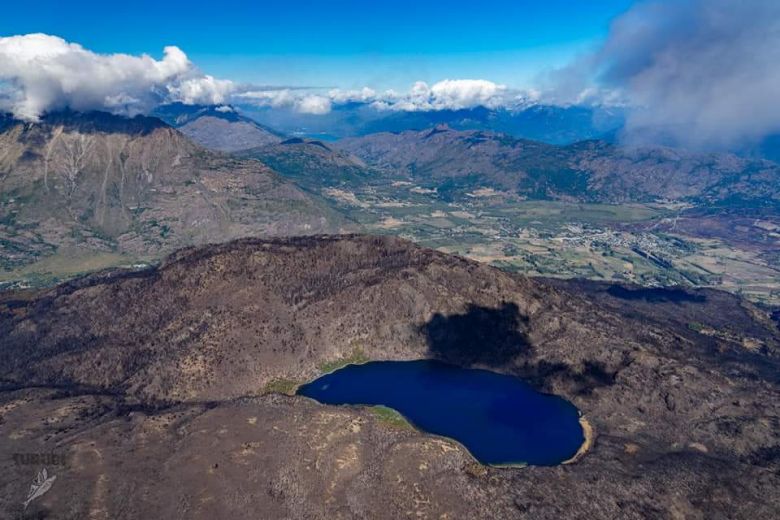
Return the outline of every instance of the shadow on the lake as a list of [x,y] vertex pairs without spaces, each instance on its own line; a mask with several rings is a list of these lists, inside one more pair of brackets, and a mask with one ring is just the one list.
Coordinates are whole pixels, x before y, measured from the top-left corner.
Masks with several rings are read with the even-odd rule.
[[535,359],[533,347],[528,337],[529,323],[528,317],[520,313],[518,306],[510,301],[495,309],[471,304],[464,314],[445,315],[437,313],[420,329],[426,338],[431,358],[461,366],[512,367],[512,372],[537,388],[548,391],[556,383],[562,384],[575,394],[586,395],[598,388],[613,385],[620,367],[612,369],[598,361],[585,361],[580,365],[574,366],[561,362],[553,362]]
[[476,364],[491,366],[502,366],[522,354],[527,354],[531,347],[526,335],[528,318],[520,313],[517,305],[513,303],[504,303],[500,308],[493,308],[470,305],[465,313],[447,316],[436,313],[430,321],[421,327],[421,331],[426,337],[430,352],[433,358],[452,363],[466,366]]

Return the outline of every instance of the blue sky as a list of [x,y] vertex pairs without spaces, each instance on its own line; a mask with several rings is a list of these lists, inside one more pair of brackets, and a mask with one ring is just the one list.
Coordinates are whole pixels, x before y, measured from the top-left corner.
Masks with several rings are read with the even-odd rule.
[[420,111],[482,107],[516,109],[531,103],[621,106],[627,114],[626,132],[643,138],[654,133],[696,149],[723,149],[758,142],[763,136],[780,133],[780,104],[775,102],[780,85],[780,0],[593,0],[391,1],[352,0],[268,2],[135,0],[131,2],[40,0],[32,2],[5,2],[0,19],[0,110],[31,122],[52,109],[101,110],[125,114],[147,113],[161,103],[228,104],[286,110],[321,116],[346,103],[363,102],[377,110]]
[[407,89],[414,80],[433,82],[447,78],[482,78],[513,86],[526,86],[540,71],[565,64],[578,54],[599,45],[606,36],[611,20],[631,6],[630,0],[602,0],[595,2],[552,0],[536,1],[502,0],[478,3],[458,1],[436,2],[413,1],[373,2],[348,0],[279,2],[197,1],[179,3],[142,0],[131,2],[84,1],[78,2],[40,0],[35,2],[15,2],[4,6],[0,26],[0,36],[37,32],[60,36],[99,53],[146,53],[159,58],[165,45],[177,45],[206,73],[233,80],[261,84],[353,88],[362,87]]

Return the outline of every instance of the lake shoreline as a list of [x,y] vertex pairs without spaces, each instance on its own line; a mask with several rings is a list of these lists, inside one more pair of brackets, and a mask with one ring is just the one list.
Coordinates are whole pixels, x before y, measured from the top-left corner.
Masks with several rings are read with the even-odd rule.
[[569,465],[577,462],[583,458],[593,447],[595,435],[593,427],[585,417],[581,415],[579,422],[583,431],[584,440],[582,444],[575,454],[569,459],[560,463],[563,465]]
[[[540,392],[518,377],[483,369],[465,368],[435,360],[377,361],[339,367],[298,388],[296,394],[313,398],[323,404],[382,405],[395,411],[416,429],[459,441],[480,464],[493,466],[510,464],[515,465],[559,465],[583,446],[582,414],[570,403],[561,397]],[[506,414],[502,422],[496,416],[496,409]]]

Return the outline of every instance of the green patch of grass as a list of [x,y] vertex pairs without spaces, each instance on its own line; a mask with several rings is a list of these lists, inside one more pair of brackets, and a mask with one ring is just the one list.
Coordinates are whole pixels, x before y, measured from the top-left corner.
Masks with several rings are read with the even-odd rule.
[[318,366],[319,370],[324,373],[329,373],[351,364],[363,364],[369,361],[369,359],[360,347],[358,347],[353,350],[352,354],[347,357],[341,358],[336,360],[326,361],[322,363]]
[[61,251],[44,257],[37,261],[7,272],[0,272],[0,281],[26,281],[32,278],[42,279],[49,278],[54,282],[83,274],[108,268],[117,267],[138,261],[138,259],[117,253],[101,252],[74,249]]
[[688,324],[688,328],[693,331],[697,332],[701,332],[706,328],[704,324],[697,322],[691,322],[689,323]]
[[405,417],[395,410],[385,406],[379,405],[377,406],[370,407],[370,410],[378,420],[382,423],[395,428],[406,429],[414,429],[414,427],[407,421]]
[[300,383],[294,380],[285,378],[276,378],[269,381],[263,388],[262,394],[276,393],[293,396],[300,385]]
[[464,471],[469,475],[476,478],[482,478],[487,475],[488,471],[487,467],[477,462],[467,464],[464,468]]

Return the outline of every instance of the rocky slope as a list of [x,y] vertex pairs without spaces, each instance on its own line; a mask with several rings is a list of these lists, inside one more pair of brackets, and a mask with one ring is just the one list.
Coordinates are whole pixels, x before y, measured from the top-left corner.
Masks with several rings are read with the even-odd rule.
[[380,178],[380,173],[355,156],[344,151],[317,140],[294,138],[279,143],[245,150],[237,153],[238,157],[259,160],[285,177],[293,180],[300,185],[319,193],[323,188],[344,185],[352,186],[369,184]]
[[204,150],[158,119],[140,117],[128,119],[103,113],[71,113],[50,114],[39,123],[31,124],[4,118],[0,135],[0,268],[13,269],[61,251],[74,248],[123,254],[133,257],[154,257],[186,245],[221,241],[242,236],[307,234],[339,230],[344,220],[320,200],[309,195],[257,162],[243,161]]
[[227,152],[234,152],[277,143],[283,140],[282,135],[240,114],[232,107],[228,105],[185,105],[181,103],[175,103],[158,107],[153,114],[177,129],[196,143],[208,149]]
[[339,146],[391,175],[448,191],[448,196],[461,196],[475,189],[487,187],[519,194],[531,198],[548,198],[619,203],[632,201],[673,200],[712,204],[780,205],[780,165],[766,161],[750,161],[724,154],[697,154],[662,148],[625,148],[599,141],[586,141],[566,146],[559,146],[513,138],[503,134],[479,131],[455,131],[445,125],[423,131],[408,131],[396,134],[381,133],[339,141]]
[[[0,377],[2,381],[2,457],[11,459],[14,453],[65,452],[72,463],[60,469],[55,488],[33,505],[40,514],[126,518],[152,516],[207,518],[217,515],[330,518],[467,517],[542,518],[750,517],[771,518],[780,513],[780,357],[780,334],[768,315],[731,295],[712,291],[686,292],[527,279],[456,257],[422,249],[400,239],[350,236],[268,240],[250,239],[177,252],[158,267],[140,271],[113,271],[92,275],[42,292],[5,294],[0,301]],[[375,359],[437,358],[464,366],[479,366],[524,377],[541,389],[565,396],[577,405],[596,430],[595,447],[575,465],[546,468],[485,468],[452,442],[388,425],[361,407],[327,407],[302,398],[265,394],[281,381],[303,381],[317,376],[323,363],[356,355]],[[28,486],[31,468],[22,464],[0,477],[3,511],[15,511]]]

